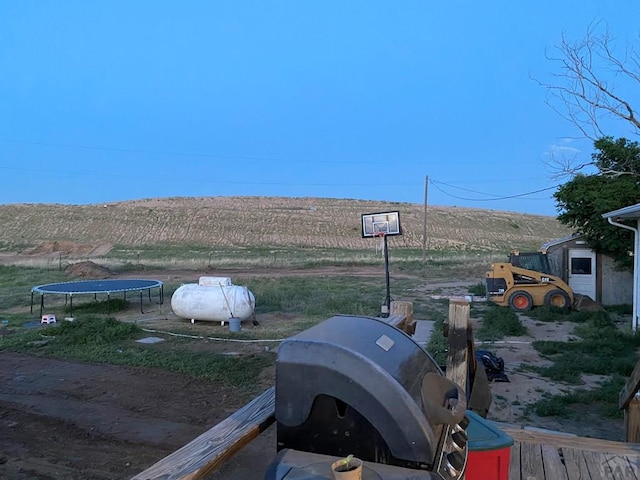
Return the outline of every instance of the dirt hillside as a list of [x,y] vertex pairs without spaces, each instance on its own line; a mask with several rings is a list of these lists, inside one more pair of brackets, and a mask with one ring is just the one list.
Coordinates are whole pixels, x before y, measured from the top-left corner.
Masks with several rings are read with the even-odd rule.
[[[97,249],[104,251],[114,244],[132,245],[169,244],[220,246],[289,246],[334,247],[352,249],[367,248],[372,240],[361,238],[361,214],[385,211],[399,211],[404,235],[389,239],[394,247],[422,248],[424,240],[425,213],[423,204],[365,201],[349,199],[262,197],[191,197],[186,198],[159,198],[95,205],[27,204],[0,205],[0,250],[50,248],[52,252],[64,251],[65,242],[75,242],[86,246],[86,250]],[[431,206],[426,210],[427,243],[428,249],[445,249],[507,251],[512,248],[537,249],[543,242],[570,234],[554,217],[492,210]]]

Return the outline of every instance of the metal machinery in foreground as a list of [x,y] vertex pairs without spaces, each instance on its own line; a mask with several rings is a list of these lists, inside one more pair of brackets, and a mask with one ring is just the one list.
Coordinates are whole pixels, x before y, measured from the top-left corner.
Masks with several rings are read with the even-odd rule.
[[514,311],[527,311],[536,306],[548,305],[564,309],[571,308],[575,300],[572,288],[560,278],[551,274],[547,257],[541,253],[520,253],[514,250],[510,256],[508,263],[495,263],[491,265],[491,270],[485,274],[487,298],[498,305],[511,307]]
[[276,391],[275,410],[278,454],[267,471],[266,480],[303,479],[307,480],[331,478],[330,465],[335,458],[352,454],[364,461],[363,478],[457,480],[464,474],[467,460],[467,437],[466,394],[459,386],[447,379],[435,361],[409,336],[378,318],[349,316],[335,316],[287,340],[279,346],[276,367]]

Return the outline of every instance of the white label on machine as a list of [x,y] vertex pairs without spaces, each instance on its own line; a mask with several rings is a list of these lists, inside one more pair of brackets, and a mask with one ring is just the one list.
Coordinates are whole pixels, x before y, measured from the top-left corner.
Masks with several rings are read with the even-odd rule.
[[392,339],[385,335],[383,335],[377,339],[376,344],[377,345],[381,348],[386,351],[389,351],[393,346],[395,342]]

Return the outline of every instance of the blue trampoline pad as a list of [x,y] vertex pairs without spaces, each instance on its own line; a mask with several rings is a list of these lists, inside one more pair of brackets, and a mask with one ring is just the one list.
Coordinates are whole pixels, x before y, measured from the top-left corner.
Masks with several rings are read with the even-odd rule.
[[66,294],[70,295],[77,294],[86,294],[111,293],[133,291],[138,291],[162,287],[163,282],[156,280],[134,279],[117,279],[111,280],[107,279],[105,280],[94,280],[74,281],[48,284],[36,286],[32,288],[32,292],[55,294]]

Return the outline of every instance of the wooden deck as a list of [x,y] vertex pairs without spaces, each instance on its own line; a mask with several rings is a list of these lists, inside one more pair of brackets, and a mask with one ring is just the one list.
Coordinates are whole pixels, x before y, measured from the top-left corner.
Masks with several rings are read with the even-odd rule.
[[513,438],[515,443],[511,449],[509,480],[638,480],[640,473],[640,444],[634,444],[527,430],[500,426],[502,430]]
[[[515,440],[510,452],[509,480],[640,480],[640,443],[627,443],[581,437],[535,429],[490,422]],[[275,388],[271,387],[226,419],[175,452],[135,476],[132,480],[204,480],[223,463],[275,421]],[[466,389],[469,365],[474,365],[473,337],[469,330],[469,302],[451,301],[447,326],[449,341],[449,352],[447,362],[447,376]],[[415,321],[407,322],[412,316],[390,316],[388,322],[412,335],[415,331]],[[634,396],[640,382],[640,361],[629,387],[629,397]],[[638,421],[633,425],[640,425],[640,401],[638,407]],[[262,478],[263,472],[258,472],[255,478]],[[633,428],[640,436],[640,426]],[[625,392],[620,398],[628,398]]]

